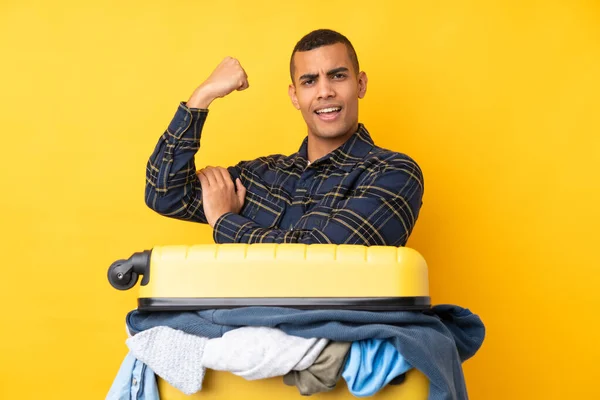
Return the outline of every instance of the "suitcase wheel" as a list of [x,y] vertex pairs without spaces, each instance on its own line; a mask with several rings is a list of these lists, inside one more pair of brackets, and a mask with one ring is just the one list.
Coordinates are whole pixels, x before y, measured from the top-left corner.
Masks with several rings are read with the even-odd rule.
[[138,279],[138,273],[134,272],[131,268],[123,268],[123,264],[127,263],[129,261],[124,259],[115,261],[109,268],[108,271],[108,279],[110,283],[115,289],[122,290],[127,290],[133,287],[137,283]]

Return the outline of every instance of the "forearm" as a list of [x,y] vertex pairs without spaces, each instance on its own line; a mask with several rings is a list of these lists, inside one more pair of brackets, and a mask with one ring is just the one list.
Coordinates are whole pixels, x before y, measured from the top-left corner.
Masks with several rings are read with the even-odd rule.
[[216,243],[245,243],[249,244],[256,243],[284,243],[320,244],[334,243],[320,230],[291,230],[263,228],[250,219],[243,216],[231,213],[227,213],[218,220],[214,228],[213,237]]
[[192,94],[186,103],[187,107],[191,109],[208,109],[209,105],[217,98],[210,90],[209,85],[205,82],[196,89]]
[[200,146],[200,137],[207,114],[207,110],[188,109],[182,102],[169,126],[158,142],[147,164],[146,177],[145,201],[150,208],[163,215],[175,218],[200,222],[206,222],[201,203],[202,198],[200,185],[196,173],[194,157]]
[[[263,228],[251,220],[236,214],[229,213],[222,216],[216,223],[214,227],[213,238],[215,242],[220,244],[231,243],[289,243],[312,244],[347,244],[371,246],[375,245],[404,246],[411,231],[403,230],[400,224],[388,223],[383,226],[381,231],[375,229],[367,222],[353,226],[341,220],[334,220],[322,228],[287,230],[283,229]],[[392,229],[389,228],[394,225]]]

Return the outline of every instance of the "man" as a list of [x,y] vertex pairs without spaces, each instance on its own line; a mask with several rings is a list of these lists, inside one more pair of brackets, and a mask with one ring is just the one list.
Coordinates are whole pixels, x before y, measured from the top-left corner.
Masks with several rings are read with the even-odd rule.
[[214,228],[214,240],[218,243],[321,243],[401,246],[405,244],[417,219],[422,202],[423,182],[421,170],[413,160],[407,156],[375,146],[366,128],[358,122],[358,101],[366,95],[367,75],[360,71],[355,49],[345,36],[330,30],[317,30],[308,34],[299,41],[293,50],[290,62],[291,83],[288,90],[292,103],[301,113],[307,125],[308,133],[298,152],[289,156],[274,155],[240,163],[231,168],[208,167],[196,172],[194,157],[199,148],[202,128],[207,117],[209,105],[216,99],[248,88],[248,77],[237,59],[227,58],[220,63],[207,80],[196,89],[186,103],[181,103],[174,118],[156,146],[147,166],[146,204],[161,215],[208,224]]

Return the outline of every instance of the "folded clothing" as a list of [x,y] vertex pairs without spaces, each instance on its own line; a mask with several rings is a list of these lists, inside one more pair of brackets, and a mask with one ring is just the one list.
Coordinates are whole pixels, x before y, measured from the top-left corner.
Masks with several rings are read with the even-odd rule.
[[347,342],[329,342],[311,366],[303,370],[293,370],[286,374],[283,378],[284,383],[289,386],[296,386],[301,395],[310,395],[321,392],[326,392],[331,390],[335,387],[341,376],[344,365],[348,356],[351,343]]
[[452,305],[437,305],[424,312],[397,311],[378,312],[347,310],[301,310],[277,307],[246,307],[242,308],[181,312],[154,312],[150,313],[133,310],[127,316],[126,321],[131,332],[136,333],[158,326],[169,326],[190,334],[212,338],[221,337],[224,333],[243,326],[259,326],[277,328],[290,335],[306,338],[323,338],[333,341],[352,342],[367,339],[388,339],[409,364],[426,375],[429,381],[429,400],[468,399],[461,363],[475,354],[482,344],[485,336],[485,328],[480,318],[467,309]]
[[158,326],[139,333],[125,340],[132,354],[139,360],[145,363],[158,375],[185,394],[192,394],[201,390],[206,368],[223,371],[228,371],[249,380],[253,380],[285,375],[293,369],[302,370],[309,368],[314,362],[328,343],[327,339],[305,338],[288,335],[278,329],[262,327],[245,327],[229,331],[220,338],[210,339],[193,335],[165,326]]
[[402,375],[412,368],[411,366],[397,350],[395,346],[388,340],[374,339],[368,339],[352,343],[346,363],[343,369],[342,376],[346,381],[349,391],[357,397],[361,397],[372,396],[398,376]]

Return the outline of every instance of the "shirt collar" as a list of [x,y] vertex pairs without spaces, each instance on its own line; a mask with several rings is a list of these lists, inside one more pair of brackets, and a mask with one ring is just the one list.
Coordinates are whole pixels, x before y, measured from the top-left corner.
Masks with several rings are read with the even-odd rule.
[[[338,148],[310,164],[315,166],[329,161],[336,167],[344,170],[348,172],[371,151],[374,146],[373,140],[364,125],[359,123],[357,131],[343,144]],[[308,163],[307,148],[308,136],[303,141],[298,152],[296,154],[295,164],[302,164],[305,168]]]

